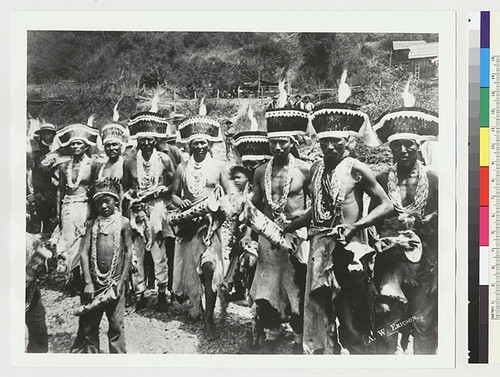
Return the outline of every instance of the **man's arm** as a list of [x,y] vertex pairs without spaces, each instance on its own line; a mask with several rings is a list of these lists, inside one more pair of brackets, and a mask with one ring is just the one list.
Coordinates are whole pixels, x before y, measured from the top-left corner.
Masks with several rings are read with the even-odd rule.
[[91,236],[92,228],[94,221],[90,221],[87,226],[86,231],[84,237],[81,242],[79,251],[80,257],[83,276],[85,285],[83,297],[86,300],[91,301],[94,296],[94,286],[91,277],[89,265],[90,255],[91,240]]
[[163,183],[167,188],[172,182],[175,171],[174,166],[170,158],[167,154],[163,153],[160,153],[160,157],[162,161],[164,166],[163,173]]
[[230,190],[230,185],[228,175],[228,173],[222,164],[219,165],[220,171],[220,185],[221,185],[223,189],[225,194],[229,194],[231,189]]
[[266,164],[263,164],[263,165],[257,168],[254,175],[253,189],[252,198],[252,204],[257,208],[262,211],[264,205],[263,201],[264,195],[261,184],[264,177],[264,175]]
[[192,204],[190,200],[186,199],[185,200],[181,199],[182,183],[182,177],[185,167],[186,163],[184,162],[179,164],[173,179],[172,190],[172,203],[177,207],[183,210],[187,208]]
[[311,174],[312,169],[310,168],[306,162],[301,161],[300,169],[302,173],[304,176],[304,184],[303,189],[305,197],[306,197],[310,196],[310,192]]
[[64,168],[66,164],[61,164],[59,167],[59,184],[56,197],[56,210],[57,218],[59,222],[59,225],[62,226],[61,221],[61,213],[62,199],[63,199],[65,195],[66,181],[66,177],[65,170]]
[[378,221],[389,215],[394,209],[390,200],[380,184],[377,182],[373,173],[366,165],[358,161],[357,160],[352,168],[360,173],[362,178],[360,182],[364,190],[371,198],[373,203],[376,203],[371,212],[353,224],[343,224],[344,230],[345,228],[344,237],[347,239],[357,231],[375,224]]
[[125,160],[123,163],[123,172],[122,183],[124,192],[127,192],[132,186],[131,166],[131,160]]
[[130,222],[128,219],[122,216],[121,218],[122,224],[122,230],[121,228],[122,236],[123,241],[124,239],[123,262],[123,266],[122,273],[117,286],[117,292],[119,296],[122,291],[124,285],[128,278],[128,274],[131,266],[132,256],[132,243]]

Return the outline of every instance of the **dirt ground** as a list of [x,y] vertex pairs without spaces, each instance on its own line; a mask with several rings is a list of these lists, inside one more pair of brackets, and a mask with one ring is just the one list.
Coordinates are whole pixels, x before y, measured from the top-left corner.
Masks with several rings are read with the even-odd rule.
[[[177,302],[172,303],[166,313],[158,313],[155,309],[157,290],[147,290],[146,295],[148,303],[146,308],[139,311],[135,310],[133,299],[128,299],[125,311],[125,328],[127,352],[133,354],[164,354],[168,353],[177,354],[250,354],[255,352],[251,348],[252,311],[247,302],[243,301],[229,304],[226,315],[222,314],[218,298],[216,310],[216,324],[219,336],[215,341],[209,341],[205,339],[202,321],[194,322],[190,320],[188,314],[189,306],[188,302],[181,304]],[[49,353],[68,353],[78,330],[78,318],[72,314],[74,308],[78,306],[80,301],[79,296],[70,295],[64,287],[64,277],[56,275],[43,277],[40,282],[43,303],[46,309],[46,320],[49,338]],[[293,340],[293,333],[289,325],[283,325],[283,332],[278,341],[276,353],[283,354],[290,354]],[[108,322],[104,314],[100,329],[100,348],[103,353],[109,352],[107,337]],[[226,246],[230,235],[230,229],[227,223],[222,229],[223,241]],[[230,262],[225,256],[225,263]],[[226,247],[226,255],[230,252]]]

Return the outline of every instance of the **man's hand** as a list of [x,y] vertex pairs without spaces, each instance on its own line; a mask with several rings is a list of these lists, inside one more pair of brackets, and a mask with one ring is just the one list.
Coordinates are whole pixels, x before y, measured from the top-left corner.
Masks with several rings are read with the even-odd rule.
[[344,224],[337,225],[328,235],[334,236],[337,240],[339,242],[345,244],[349,242],[349,241],[357,230],[357,227],[352,224],[348,224],[344,223]]
[[84,295],[83,293],[84,299],[85,299],[89,301],[89,302],[92,301],[92,300],[94,296],[94,287],[92,282],[88,282],[90,283],[86,283],[84,290]]
[[182,210],[185,210],[189,208],[192,204],[192,202],[188,199],[184,199],[181,204],[179,208]]

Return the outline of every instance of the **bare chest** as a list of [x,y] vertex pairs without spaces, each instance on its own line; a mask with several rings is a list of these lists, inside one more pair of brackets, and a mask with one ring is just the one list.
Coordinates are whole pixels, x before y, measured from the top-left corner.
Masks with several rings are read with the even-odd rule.
[[108,177],[112,178],[116,178],[121,180],[123,177],[123,163],[119,161],[118,161],[114,163],[111,163],[108,162],[105,164],[100,168],[99,177],[102,178]]
[[86,164],[82,163],[71,166],[67,166],[65,172],[67,183],[67,193],[70,194],[73,192],[77,193],[88,188],[88,187],[92,182],[92,168],[90,163]]
[[418,178],[414,176],[409,177],[404,179],[399,182],[398,185],[399,190],[402,203],[405,206],[413,202],[414,198],[415,198],[416,190],[418,182]]
[[304,181],[304,177],[298,168],[290,168],[292,169],[285,168],[279,169],[273,168],[270,178],[267,173],[264,180],[264,189],[268,195],[270,194],[274,199],[282,197],[283,195],[294,196],[303,192]]

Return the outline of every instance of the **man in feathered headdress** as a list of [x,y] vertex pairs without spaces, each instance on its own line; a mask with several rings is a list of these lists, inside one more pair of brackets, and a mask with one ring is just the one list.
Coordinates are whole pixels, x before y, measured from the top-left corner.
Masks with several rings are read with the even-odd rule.
[[438,178],[435,172],[428,169],[420,159],[420,145],[425,141],[438,139],[439,120],[436,114],[421,108],[414,107],[415,98],[408,90],[409,82],[403,95],[405,107],[384,113],[376,122],[374,128],[381,142],[388,143],[392,153],[394,163],[389,170],[378,175],[377,179],[387,193],[394,207],[393,215],[377,225],[380,238],[379,244],[382,252],[377,257],[375,267],[375,280],[380,296],[375,304],[375,324],[379,327],[408,318],[415,318],[406,327],[394,332],[381,343],[380,351],[386,353],[395,353],[397,345],[398,331],[403,333],[403,348],[407,347],[409,334],[413,334],[413,354],[435,354],[437,349],[437,286],[438,242],[437,231],[438,195]]
[[[220,132],[220,126],[217,120],[206,115],[206,109],[202,102],[200,109],[200,115],[188,118],[179,125],[179,131],[182,142],[188,143],[190,156],[188,160],[179,164],[174,179],[172,201],[188,219],[177,224],[177,242],[174,260],[174,273],[173,292],[178,297],[188,297],[191,305],[190,316],[196,320],[203,316],[205,327],[205,333],[208,340],[214,340],[217,336],[214,321],[214,311],[217,294],[224,275],[220,227],[224,219],[224,215],[217,204],[222,195],[229,193],[229,184],[227,174],[224,167],[211,157],[210,151],[211,143],[221,141]],[[202,288],[200,284],[200,277],[204,287],[205,299],[205,310],[204,315],[201,303]],[[203,207],[200,213],[193,214],[199,206]]]
[[129,201],[129,213],[134,235],[134,247],[137,258],[137,267],[139,276],[136,291],[138,298],[136,309],[145,308],[146,302],[144,295],[145,288],[144,257],[146,250],[150,250],[154,265],[154,270],[158,289],[157,310],[162,311],[167,311],[166,291],[168,279],[168,270],[164,239],[163,218],[170,191],[174,170],[172,162],[167,155],[157,151],[158,138],[164,137],[169,123],[162,117],[157,114],[157,96],[156,94],[150,111],[141,112],[131,117],[129,124],[130,139],[137,140],[137,153],[125,162],[124,173],[124,187],[127,191],[125,196]]
[[79,265],[78,250],[85,231],[85,223],[90,215],[90,206],[88,198],[88,192],[95,179],[96,165],[88,155],[89,148],[97,143],[98,131],[90,126],[81,124],[74,124],[66,127],[57,132],[56,138],[61,147],[70,148],[71,160],[60,165],[59,170],[59,186],[56,207],[61,232],[61,236],[57,246],[58,254],[62,254],[65,258],[69,276],[73,275],[75,284],[79,284],[80,272],[76,269]]
[[80,318],[78,336],[82,342],[80,352],[85,353],[99,353],[99,327],[103,314],[106,313],[109,324],[108,336],[110,353],[126,353],[124,325],[125,293],[125,286],[128,279],[132,256],[132,244],[130,222],[117,209],[120,198],[121,185],[118,179],[107,177],[96,181],[93,197],[93,201],[96,206],[98,214],[97,218],[89,221],[82,243],[80,254],[85,286],[82,296],[82,303],[87,305],[80,308]]
[[119,114],[117,110],[117,103],[114,109],[113,122],[103,126],[101,130],[101,138],[107,158],[98,168],[97,178],[100,179],[106,177],[117,178],[121,183],[124,177],[124,164],[125,160],[122,156],[123,145],[128,142],[128,132],[122,125],[118,124]]
[[[280,93],[276,108],[266,110],[266,125],[272,159],[255,170],[252,203],[280,228],[306,211],[305,204],[310,180],[309,167],[306,163],[291,154],[291,149],[295,141],[295,136],[305,132],[308,124],[308,114],[304,111],[294,109],[287,105],[287,97],[283,80],[280,84]],[[281,325],[289,316],[294,335],[293,352],[302,353],[303,314],[303,299],[307,256],[306,243],[295,253],[289,254],[288,250],[282,247],[273,247],[268,239],[259,235],[259,251],[255,275],[249,295],[255,303],[254,332],[254,346],[262,346],[261,352],[274,353],[276,341],[281,332]],[[302,238],[306,238],[306,230],[302,229]]]
[[[340,353],[339,339],[342,346],[351,353],[369,353],[371,329],[370,306],[372,293],[370,292],[371,272],[369,267],[375,251],[368,246],[366,234],[363,230],[388,214],[392,208],[387,196],[368,167],[356,159],[349,156],[347,146],[351,140],[360,137],[369,145],[377,141],[370,124],[367,115],[358,110],[359,106],[345,103],[346,97],[338,96],[343,102],[319,105],[314,109],[312,121],[324,158],[314,163],[311,169],[312,178],[311,185],[311,208],[305,216],[290,225],[287,231],[295,229],[299,226],[310,225],[309,238],[311,242],[311,250],[308,262],[304,314],[304,343],[308,353]],[[368,215],[363,217],[363,197],[365,193],[375,199],[379,205]],[[341,326],[337,329],[337,319]]]

